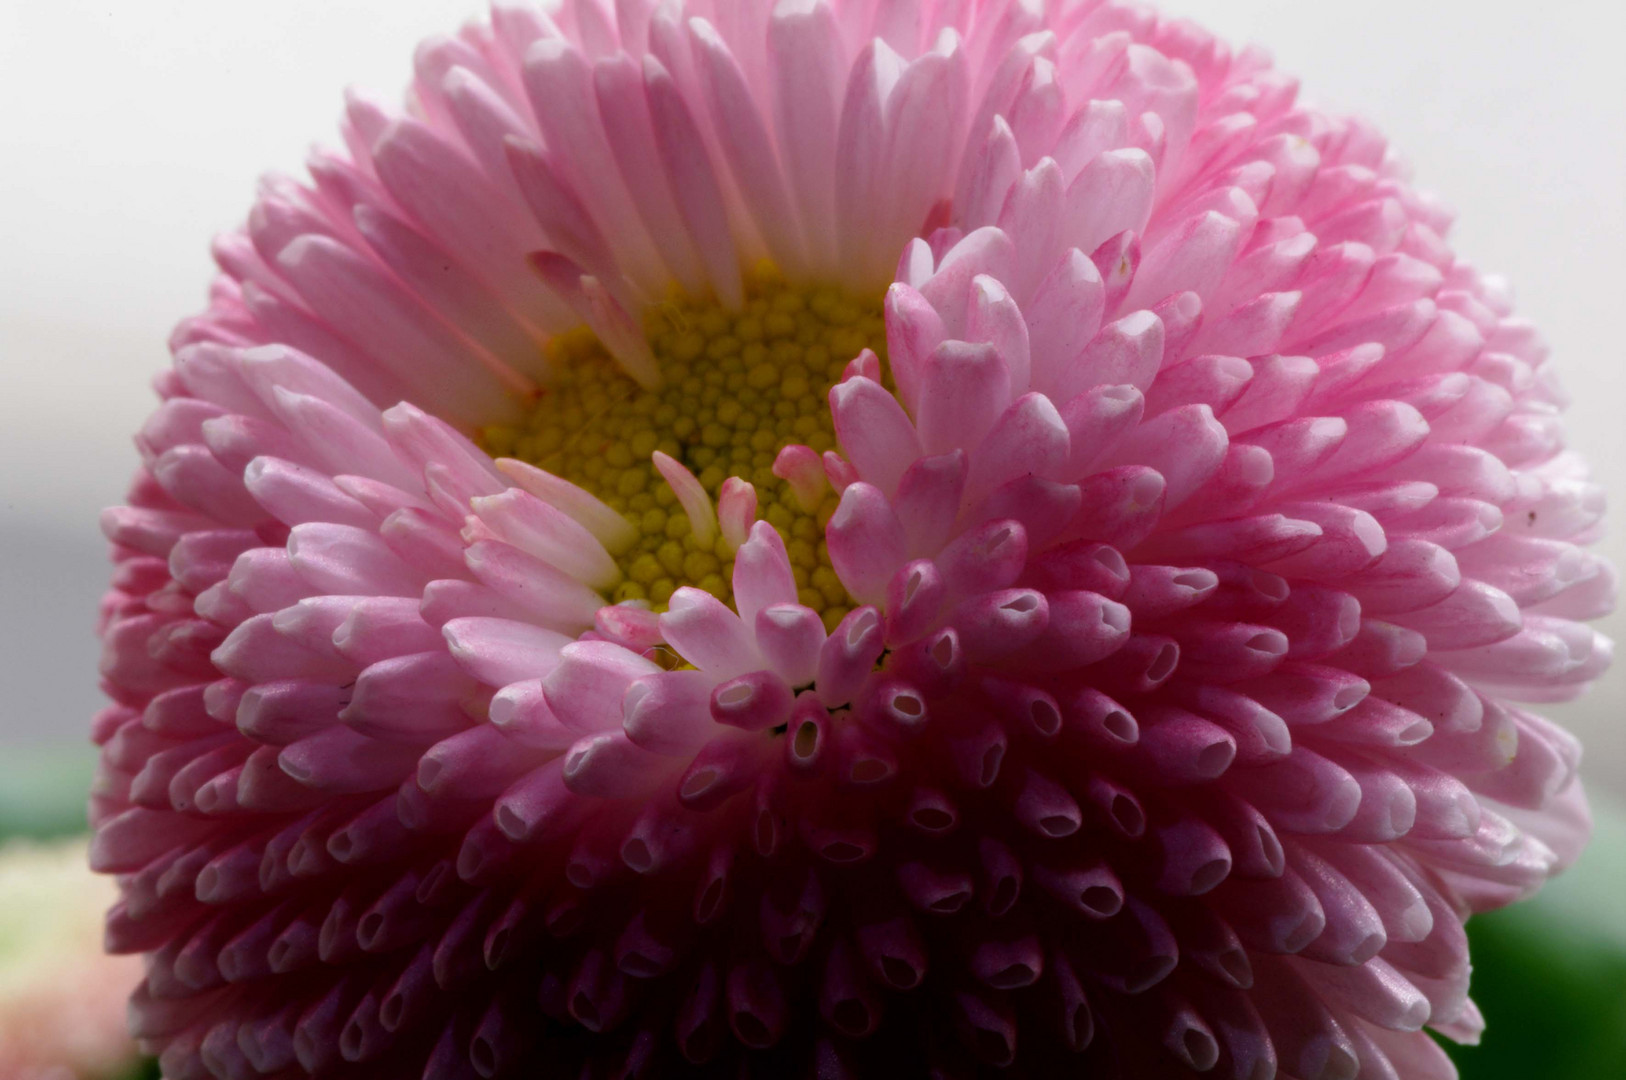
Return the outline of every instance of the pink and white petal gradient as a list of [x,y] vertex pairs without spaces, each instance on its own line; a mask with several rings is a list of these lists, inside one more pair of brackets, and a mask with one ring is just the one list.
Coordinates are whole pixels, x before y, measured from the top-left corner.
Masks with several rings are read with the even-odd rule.
[[[1377,132],[1296,103],[1296,81],[1190,25],[1126,3],[986,0],[569,1],[552,13],[502,0],[486,22],[421,46],[406,111],[362,94],[347,99],[341,151],[316,151],[308,180],[268,177],[244,228],[219,238],[209,308],[178,326],[127,503],[103,515],[116,569],[105,603],[92,865],[120,881],[106,944],[147,958],[130,1025],[171,1079],[563,1075],[972,1076],[973,1062],[1018,1076],[1445,1077],[1452,1069],[1421,1028],[1476,1040],[1464,918],[1527,895],[1576,857],[1589,831],[1574,739],[1531,709],[1577,695],[1608,666],[1612,645],[1584,624],[1611,608],[1616,573],[1585,549],[1601,529],[1603,495],[1562,441],[1563,396],[1539,335],[1513,314],[1507,287],[1452,254],[1445,210],[1412,189]],[[636,381],[660,378],[639,321],[674,286],[736,305],[762,257],[791,279],[884,298],[891,392],[867,352],[829,396],[841,454],[785,447],[778,468],[797,491],[841,493],[825,541],[855,608],[831,633],[798,598],[784,544],[743,487],[727,488],[709,524],[738,546],[731,606],[682,588],[664,613],[605,603],[629,526],[594,496],[528,464],[490,460],[468,433],[517,416],[546,377],[547,339],[585,323]]]

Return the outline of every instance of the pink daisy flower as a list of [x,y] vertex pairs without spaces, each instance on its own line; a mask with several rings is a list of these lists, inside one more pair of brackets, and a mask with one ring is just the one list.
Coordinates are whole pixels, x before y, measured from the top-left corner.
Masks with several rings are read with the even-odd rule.
[[346,151],[315,153],[308,182],[268,178],[244,230],[220,237],[210,308],[179,327],[128,503],[104,515],[117,567],[107,603],[94,866],[120,877],[108,947],[147,955],[130,1022],[171,1078],[733,1075],[1175,1077],[1430,1078],[1454,1073],[1424,1029],[1477,1039],[1463,919],[1528,894],[1579,853],[1588,825],[1573,739],[1526,706],[1575,696],[1607,666],[1611,646],[1583,624],[1611,605],[1615,573],[1583,548],[1598,532],[1603,498],[1563,445],[1560,392],[1539,336],[1444,242],[1448,213],[1410,188],[1373,130],[1296,104],[1294,81],[1188,24],[1117,2],[569,2],[552,14],[504,2],[485,23],[421,47],[408,109],[353,95],[342,126]]

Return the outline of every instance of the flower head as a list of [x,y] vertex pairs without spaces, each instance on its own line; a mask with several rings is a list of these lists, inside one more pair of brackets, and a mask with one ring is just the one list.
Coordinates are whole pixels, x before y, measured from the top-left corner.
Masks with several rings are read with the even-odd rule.
[[486,24],[422,46],[408,111],[353,95],[343,124],[347,152],[316,152],[309,183],[268,179],[243,231],[222,236],[210,309],[179,327],[128,504],[105,515],[118,569],[107,602],[94,865],[121,878],[108,945],[148,956],[131,1021],[172,1077],[640,1075],[697,1065],[728,1075],[960,1076],[972,1060],[1025,1075],[1449,1076],[1450,1065],[1421,1027],[1476,1038],[1462,919],[1527,894],[1577,854],[1588,827],[1572,738],[1523,706],[1573,696],[1608,664],[1609,644],[1581,623],[1609,607],[1615,575],[1582,547],[1597,533],[1602,497],[1562,445],[1560,393],[1540,339],[1444,241],[1447,213],[1412,190],[1370,128],[1297,105],[1294,82],[1188,24],[1115,3],[579,3],[549,14],[501,2]]

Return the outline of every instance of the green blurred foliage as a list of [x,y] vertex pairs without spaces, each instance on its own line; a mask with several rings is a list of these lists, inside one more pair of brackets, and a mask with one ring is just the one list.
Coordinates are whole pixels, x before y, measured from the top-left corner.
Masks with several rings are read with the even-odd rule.
[[86,796],[95,768],[95,749],[87,744],[82,746],[28,747],[9,747],[0,745],[0,843],[9,838],[50,839],[69,836],[85,831],[86,826]]
[[1579,862],[1529,902],[1471,919],[1468,928],[1475,968],[1471,990],[1488,1023],[1482,1043],[1475,1047],[1448,1047],[1465,1080],[1605,1080],[1626,1077],[1626,807],[1599,798],[1595,806],[1596,827],[1593,842]]
[[127,1074],[117,1080],[161,1080],[161,1073],[156,1059],[148,1059],[139,1063],[137,1067]]
[[1448,1047],[1465,1080],[1533,1080],[1603,1080],[1626,1076],[1626,954],[1602,947],[1550,920],[1513,909],[1474,919],[1469,932],[1475,963],[1473,995],[1486,1017],[1487,1031],[1478,1047]]

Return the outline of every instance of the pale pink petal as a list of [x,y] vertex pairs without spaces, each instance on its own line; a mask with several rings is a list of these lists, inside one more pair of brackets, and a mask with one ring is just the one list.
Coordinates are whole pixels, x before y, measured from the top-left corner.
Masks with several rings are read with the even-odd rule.
[[850,592],[858,599],[881,600],[886,584],[905,557],[905,537],[903,527],[881,492],[870,484],[858,482],[847,488],[828,528],[828,540],[832,563]]
[[760,663],[752,635],[737,614],[710,595],[694,588],[684,587],[673,593],[669,609],[660,619],[661,631],[667,643],[692,664],[725,679],[743,673]]
[[844,454],[863,478],[889,496],[895,495],[902,474],[921,456],[921,446],[914,427],[896,399],[876,382],[866,378],[851,378],[837,384],[830,389],[830,406]]
[[795,603],[796,588],[783,540],[776,529],[764,521],[750,526],[749,538],[736,552],[733,582],[736,609],[742,622],[748,627],[757,626],[758,612],[775,605]]

